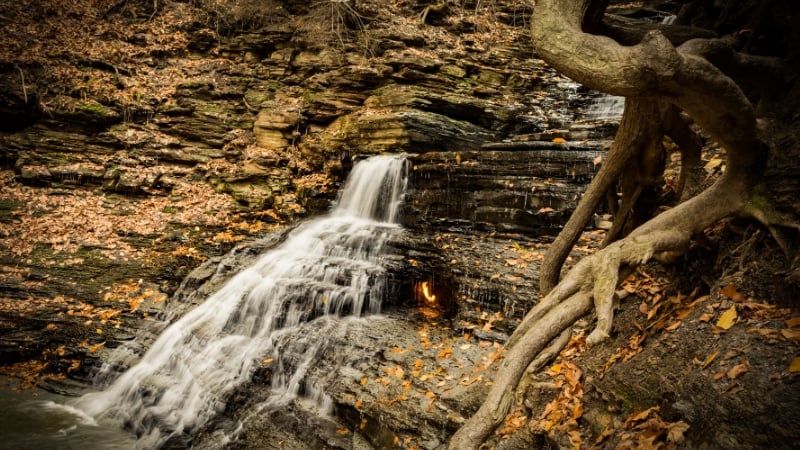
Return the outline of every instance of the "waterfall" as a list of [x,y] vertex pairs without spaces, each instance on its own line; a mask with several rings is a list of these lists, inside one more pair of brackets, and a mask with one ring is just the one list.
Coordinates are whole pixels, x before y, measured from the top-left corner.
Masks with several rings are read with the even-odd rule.
[[625,97],[600,94],[589,104],[584,114],[584,119],[589,120],[598,120],[619,119],[622,115],[624,109]]
[[[200,429],[225,407],[226,401],[236,388],[249,381],[259,364],[270,363],[272,396],[268,402],[273,406],[284,405],[297,396],[307,369],[325,343],[323,339],[315,341],[306,333],[298,331],[302,325],[316,319],[322,327],[331,327],[331,317],[380,313],[386,282],[386,271],[381,262],[382,250],[388,238],[400,230],[396,220],[408,176],[404,156],[377,156],[357,163],[340,193],[337,205],[329,215],[304,223],[292,232],[284,243],[262,255],[256,262],[230,279],[221,289],[164,331],[138,363],[126,371],[104,391],[87,395],[77,400],[75,405],[96,418],[120,421],[137,435],[137,447],[158,448],[172,438],[190,435]],[[323,402],[325,395],[309,388]],[[301,334],[297,339],[287,339],[294,334]]]

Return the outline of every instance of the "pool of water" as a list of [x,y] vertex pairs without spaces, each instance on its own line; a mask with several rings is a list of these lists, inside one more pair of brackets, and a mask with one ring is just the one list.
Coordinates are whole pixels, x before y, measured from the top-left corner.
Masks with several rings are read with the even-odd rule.
[[69,406],[70,397],[61,396],[39,389],[18,390],[19,382],[13,379],[0,377],[0,444],[0,449],[38,450],[55,449],[67,450],[72,449],[90,450],[133,449],[136,441],[132,435],[120,429],[117,425],[99,423],[78,409]]

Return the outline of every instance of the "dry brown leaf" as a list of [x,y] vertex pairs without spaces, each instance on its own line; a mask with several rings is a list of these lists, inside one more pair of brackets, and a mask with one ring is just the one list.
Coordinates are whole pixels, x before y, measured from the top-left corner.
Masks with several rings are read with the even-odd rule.
[[785,321],[787,327],[790,328],[797,327],[795,326],[800,326],[800,316],[796,316],[789,319]]
[[784,329],[780,331],[780,333],[785,339],[793,341],[800,341],[800,330],[794,330]]
[[746,360],[741,363],[733,367],[727,371],[726,376],[732,380],[738,378],[749,370],[749,362]]
[[667,439],[669,442],[673,442],[677,444],[681,443],[684,439],[684,433],[689,429],[689,425],[682,421],[677,421],[679,422],[670,423],[668,427],[667,435]]

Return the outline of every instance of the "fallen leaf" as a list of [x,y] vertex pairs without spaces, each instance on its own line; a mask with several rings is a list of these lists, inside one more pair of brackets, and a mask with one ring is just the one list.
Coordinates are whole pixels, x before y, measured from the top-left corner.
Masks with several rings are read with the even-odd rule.
[[785,339],[795,341],[800,341],[800,330],[793,330],[783,329],[780,333]]
[[736,286],[732,285],[728,285],[720,289],[720,293],[725,296],[736,302],[740,302],[745,301],[745,297],[739,292]]
[[713,171],[716,168],[722,164],[723,160],[718,158],[713,158],[705,164],[704,168],[709,171]]
[[719,355],[719,350],[717,350],[706,358],[703,362],[701,368],[704,369],[713,362],[715,358]]
[[689,425],[682,421],[677,421],[679,422],[670,423],[668,427],[667,438],[668,442],[681,443],[684,439],[684,433],[689,429]]
[[700,322],[710,322],[713,317],[714,316],[710,313],[705,313],[701,315],[699,319]]
[[789,366],[789,372],[792,373],[799,373],[800,371],[800,357],[794,357]]
[[737,314],[735,305],[732,305],[730,308],[721,314],[716,324],[717,327],[726,330],[733,326],[737,317]]
[[796,316],[798,317],[793,317],[785,321],[786,325],[788,328],[792,328],[797,326],[800,325],[800,316]]
[[341,429],[337,429],[336,432],[339,435],[346,435],[350,433],[350,430],[343,428],[339,428]]
[[89,346],[88,351],[90,353],[94,353],[105,346],[105,341],[102,342],[91,346]]
[[567,142],[566,139],[559,137],[555,137],[557,138],[553,138],[552,141],[554,143],[563,143]]
[[727,377],[732,380],[738,378],[749,370],[749,363],[746,359],[745,361],[731,368],[726,374]]

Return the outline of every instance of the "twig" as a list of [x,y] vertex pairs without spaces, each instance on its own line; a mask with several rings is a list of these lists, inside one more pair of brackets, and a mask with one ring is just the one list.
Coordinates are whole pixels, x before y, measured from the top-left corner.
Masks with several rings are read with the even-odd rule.
[[15,64],[20,73],[22,86],[24,101],[27,105],[28,102],[27,91],[25,84],[24,73],[20,66]]

